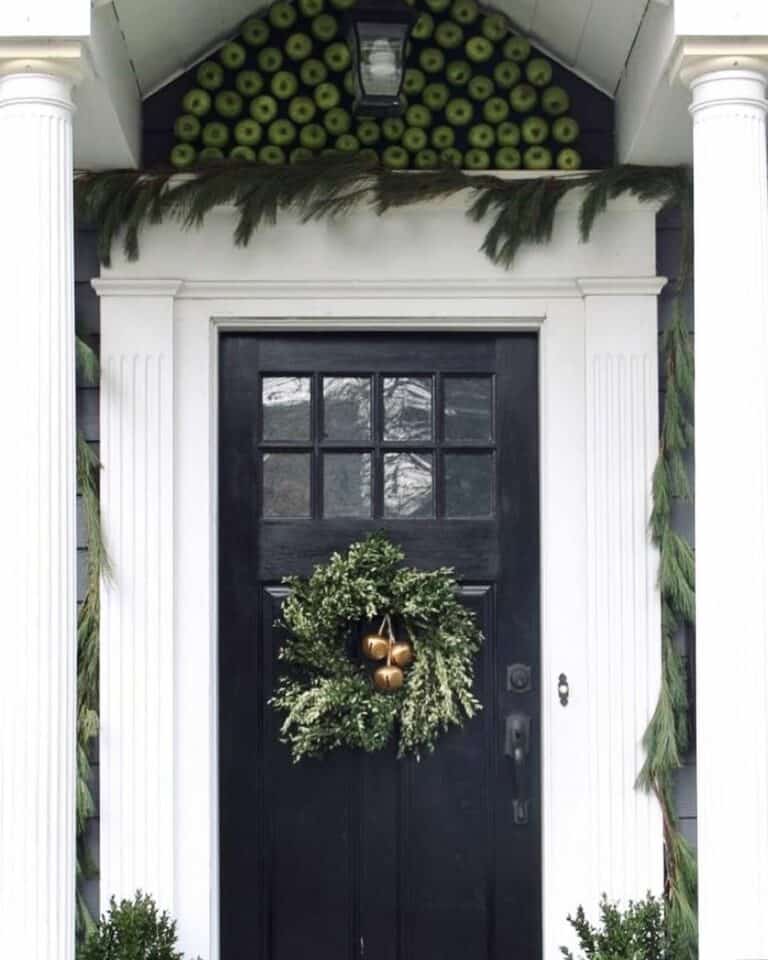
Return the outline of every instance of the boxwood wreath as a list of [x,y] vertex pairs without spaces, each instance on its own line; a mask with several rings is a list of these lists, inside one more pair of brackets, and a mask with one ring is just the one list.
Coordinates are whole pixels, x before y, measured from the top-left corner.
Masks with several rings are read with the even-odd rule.
[[[285,715],[281,730],[282,739],[290,745],[294,761],[321,755],[339,747],[358,748],[370,752],[383,749],[396,737],[399,756],[433,750],[439,734],[475,715],[482,708],[472,692],[474,657],[483,639],[473,615],[459,602],[453,570],[447,568],[425,571],[403,566],[404,552],[379,532],[350,546],[344,554],[334,553],[326,564],[316,566],[309,579],[286,578],[291,594],[283,605],[282,623],[287,632],[279,654],[288,671],[279,679],[272,705]],[[374,622],[378,625],[360,638],[359,625]],[[372,669],[371,663],[385,660],[386,664]]]
[[[551,176],[473,174],[450,168],[432,172],[396,172],[367,157],[331,155],[282,167],[232,160],[207,165],[181,176],[173,168],[78,173],[75,186],[76,209],[80,221],[96,227],[100,262],[108,267],[115,242],[120,238],[128,260],[139,257],[141,232],[146,226],[172,220],[183,229],[202,228],[208,214],[223,203],[232,204],[235,222],[234,243],[246,247],[256,230],[276,222],[283,212],[304,221],[343,216],[365,206],[380,214],[399,207],[466,193],[468,217],[489,224],[481,249],[494,263],[510,268],[521,246],[549,242],[561,198],[577,190],[582,241],[588,241],[595,222],[611,199],[628,194],[663,208],[678,208],[682,216],[680,274],[673,291],[672,320],[663,337],[661,356],[664,397],[659,454],[653,477],[650,536],[660,553],[659,586],[662,608],[662,678],[657,706],[644,737],[646,758],[638,777],[638,788],[655,794],[662,809],[665,850],[665,894],[670,924],[688,957],[696,954],[696,869],[693,851],[681,833],[675,812],[672,785],[673,772],[682,765],[688,738],[688,708],[685,667],[675,640],[679,631],[693,626],[695,614],[694,556],[690,543],[673,528],[673,502],[692,499],[684,458],[692,451],[693,360],[682,301],[691,281],[691,238],[692,184],[689,168],[624,166],[598,171]],[[96,676],[94,637],[98,628],[98,565],[104,557],[96,512],[88,529],[93,567],[81,622],[80,696],[89,721],[80,726],[81,756],[93,735]],[[402,695],[375,700],[375,708],[384,712],[372,725],[381,739],[394,728],[391,714],[399,708],[401,728],[412,731],[400,742],[405,751],[430,744],[427,732],[439,732],[445,711],[435,724],[422,721],[402,723]],[[328,741],[320,726],[307,725],[308,708],[303,704],[292,720],[288,712],[286,733],[306,753]],[[275,703],[296,708],[298,688],[282,687]],[[308,655],[310,639],[298,633],[287,657]],[[453,704],[460,720],[477,707],[469,700]],[[81,475],[91,491],[95,489],[95,470],[91,464]],[[78,811],[90,796],[82,772]],[[289,624],[292,630],[303,630],[297,606]],[[352,717],[346,717],[344,737],[356,737]]]

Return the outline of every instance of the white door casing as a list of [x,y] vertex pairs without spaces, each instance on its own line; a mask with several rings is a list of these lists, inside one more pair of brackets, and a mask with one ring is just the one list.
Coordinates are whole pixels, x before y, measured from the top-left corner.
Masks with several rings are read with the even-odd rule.
[[[542,718],[544,956],[550,960],[571,937],[564,918],[581,903],[593,911],[602,892],[620,899],[662,889],[662,819],[654,801],[633,789],[642,760],[641,738],[654,707],[660,678],[660,610],[656,587],[657,557],[647,538],[651,476],[658,443],[656,297],[664,282],[655,276],[655,210],[629,199],[612,202],[588,245],[578,242],[576,197],[564,200],[551,245],[523,251],[511,272],[495,267],[479,251],[484,227],[468,222],[461,201],[415,207],[379,218],[364,210],[336,223],[299,224],[289,216],[258,234],[246,250],[233,246],[234,212],[223,207],[199,231],[183,233],[173,224],[148,229],[136,264],[117,258],[94,284],[101,297],[103,515],[115,576],[102,590],[101,902],[143,888],[178,917],[181,948],[189,955],[218,960],[216,614],[217,343],[221,330],[537,330],[540,338],[542,611]],[[568,707],[561,707],[556,688],[561,672],[571,685]]]

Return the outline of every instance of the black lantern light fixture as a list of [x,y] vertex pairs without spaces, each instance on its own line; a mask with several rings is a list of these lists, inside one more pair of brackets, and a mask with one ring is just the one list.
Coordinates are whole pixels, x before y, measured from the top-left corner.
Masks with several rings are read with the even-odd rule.
[[405,56],[409,32],[416,18],[412,10],[400,0],[360,0],[348,15],[348,42],[352,52],[355,84],[355,99],[353,108],[356,113],[373,116],[396,116],[403,112],[401,93],[405,69]]

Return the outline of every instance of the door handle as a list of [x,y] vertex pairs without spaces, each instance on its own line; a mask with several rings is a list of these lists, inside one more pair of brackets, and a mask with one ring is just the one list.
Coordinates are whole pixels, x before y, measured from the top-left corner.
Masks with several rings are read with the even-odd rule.
[[505,726],[504,750],[505,756],[512,760],[515,780],[515,795],[513,799],[513,820],[515,824],[524,824],[528,822],[529,791],[528,784],[528,761],[531,743],[531,721],[528,715],[521,713],[512,713],[507,716]]

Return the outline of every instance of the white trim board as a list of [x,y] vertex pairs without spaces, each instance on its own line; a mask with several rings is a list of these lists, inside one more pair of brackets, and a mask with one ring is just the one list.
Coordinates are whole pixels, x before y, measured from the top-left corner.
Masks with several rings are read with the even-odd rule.
[[[430,260],[429,280],[402,275],[394,264],[371,270],[369,250],[350,248],[344,235],[329,233],[320,257],[335,268],[315,283],[316,265],[306,264],[305,227],[285,227],[275,249],[263,246],[258,257],[225,260],[233,225],[223,217],[182,241],[170,226],[149,231],[140,263],[120,264],[94,284],[102,299],[102,403],[105,531],[115,566],[115,585],[105,588],[102,678],[102,844],[109,852],[102,866],[102,900],[143,887],[178,916],[181,948],[189,955],[218,959],[216,656],[216,494],[217,344],[221,330],[537,330],[540,340],[542,611],[542,717],[544,956],[554,960],[570,937],[564,917],[581,903],[593,908],[604,889],[612,897],[642,896],[648,889],[662,890],[662,823],[655,802],[633,789],[641,758],[641,737],[655,704],[660,672],[660,612],[655,587],[656,555],[646,535],[651,476],[658,438],[656,296],[664,281],[649,274],[654,241],[652,212],[628,208],[613,214],[602,243],[570,250],[567,241],[535,250],[513,276],[491,268],[473,245],[473,227],[453,210],[435,214],[423,228],[437,246],[448,223],[454,234],[450,249]],[[136,748],[147,734],[142,714],[162,733],[147,765]],[[146,557],[163,557],[156,589],[146,587]],[[557,677],[566,672],[572,692],[568,708],[558,704]],[[162,390],[145,389],[146,370],[161,371]],[[563,262],[587,266],[572,278],[562,277]],[[623,248],[613,272],[607,248]],[[112,371],[133,370],[130,388]],[[273,278],[291,267],[297,282]],[[418,256],[425,237],[421,231],[410,254]]]

